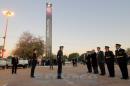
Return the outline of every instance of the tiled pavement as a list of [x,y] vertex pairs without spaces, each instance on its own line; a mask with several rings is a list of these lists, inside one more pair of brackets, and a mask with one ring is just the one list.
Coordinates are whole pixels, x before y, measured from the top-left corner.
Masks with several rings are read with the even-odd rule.
[[[56,75],[57,67],[54,67],[54,70],[50,70],[49,67],[37,67],[35,75],[36,77],[32,79],[31,77],[30,79],[30,69],[19,69],[17,74],[15,75],[11,75],[10,70],[11,69],[5,70],[0,70],[0,86],[64,86],[62,85],[67,86],[130,86],[130,80],[120,80],[120,72],[118,67],[116,65],[116,77],[114,78],[109,78],[108,75],[104,76],[94,75],[96,74],[90,74],[86,73],[87,69],[86,70],[86,66],[80,65],[78,67],[74,68],[71,66],[67,66],[63,67],[63,79],[59,80],[56,79]],[[129,69],[130,71],[130,67],[129,65]]]

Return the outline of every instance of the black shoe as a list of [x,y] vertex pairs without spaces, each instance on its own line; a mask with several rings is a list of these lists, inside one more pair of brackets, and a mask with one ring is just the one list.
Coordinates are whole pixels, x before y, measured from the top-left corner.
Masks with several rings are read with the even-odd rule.
[[31,78],[35,78],[35,76],[31,76]]
[[125,78],[125,80],[129,80],[129,78]]
[[109,76],[110,78],[114,78],[116,76]]
[[128,76],[127,78],[123,78],[124,80],[128,80],[129,78]]
[[61,78],[56,78],[59,79],[64,79],[60,77]]
[[120,79],[124,79],[122,76]]
[[128,80],[129,78],[130,77],[125,78],[123,77],[120,79]]
[[106,74],[101,74],[99,75],[104,76]]
[[88,71],[87,73],[92,73],[92,71]]
[[98,74],[98,72],[93,73],[96,74]]
[[57,78],[58,79],[62,79],[59,75]]

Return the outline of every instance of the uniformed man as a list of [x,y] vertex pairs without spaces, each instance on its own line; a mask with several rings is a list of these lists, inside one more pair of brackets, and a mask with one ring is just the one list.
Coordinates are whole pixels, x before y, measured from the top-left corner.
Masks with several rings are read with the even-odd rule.
[[124,49],[121,48],[121,44],[116,44],[116,49],[115,53],[117,61],[118,64],[122,74],[122,78],[120,79],[128,79],[129,78],[128,75],[127,60],[127,55]]
[[114,56],[114,55],[112,51],[109,50],[109,46],[105,46],[105,59],[109,73],[110,78],[111,77],[115,77],[114,63],[114,59],[115,61]]
[[88,70],[88,73],[91,73],[92,72],[92,68],[91,57],[91,52],[89,51],[88,50],[85,56],[85,59]]
[[16,74],[17,72],[18,59],[15,55],[13,58],[12,56],[12,74]]
[[72,59],[73,67],[75,67],[75,59]]
[[72,59],[73,67],[77,67],[77,59],[73,58],[75,59]]
[[100,76],[101,75],[105,75],[106,74],[105,70],[105,66],[104,62],[105,64],[105,59],[103,51],[101,51],[100,47],[97,47],[97,52],[98,50],[97,55],[98,64],[101,72]]
[[62,73],[62,66],[63,54],[63,48],[65,47],[62,46],[61,45],[57,54],[57,62],[58,66],[57,75],[57,79],[62,79],[61,75]]
[[98,67],[96,54],[95,50],[92,50],[91,57],[92,61],[92,65],[94,72],[94,74],[98,74]]
[[34,74],[37,63],[37,50],[35,48],[33,51],[32,59],[32,63],[31,67],[32,65],[31,70],[31,78],[34,78]]

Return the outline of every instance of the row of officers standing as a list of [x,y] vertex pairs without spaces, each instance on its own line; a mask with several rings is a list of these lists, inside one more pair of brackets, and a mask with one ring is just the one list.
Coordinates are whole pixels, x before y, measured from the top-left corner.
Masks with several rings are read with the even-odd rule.
[[128,72],[128,67],[127,69],[128,61],[128,57],[124,49],[121,48],[121,44],[116,44],[115,47],[116,45],[115,56],[114,54],[109,48],[109,46],[105,46],[105,52],[101,51],[100,47],[97,47],[97,53],[94,51],[96,50],[88,51],[87,52],[85,55],[85,61],[87,65],[88,71],[90,73],[91,73],[93,68],[94,73],[97,74],[99,73],[98,68],[99,67],[101,73],[100,74],[100,75],[104,75],[106,74],[105,67],[105,63],[106,63],[108,70],[110,78],[111,77],[115,77],[115,70],[114,66],[115,62],[118,64],[122,75],[121,79],[129,79]]

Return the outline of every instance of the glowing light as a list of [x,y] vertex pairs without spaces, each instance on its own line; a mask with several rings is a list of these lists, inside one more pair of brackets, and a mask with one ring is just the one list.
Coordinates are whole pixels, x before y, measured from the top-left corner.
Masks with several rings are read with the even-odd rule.
[[3,13],[2,11],[3,15],[9,17],[14,16],[14,12],[10,11],[6,10],[8,11],[3,11]]
[[52,4],[51,3],[47,3],[47,15],[51,15],[52,13]]

